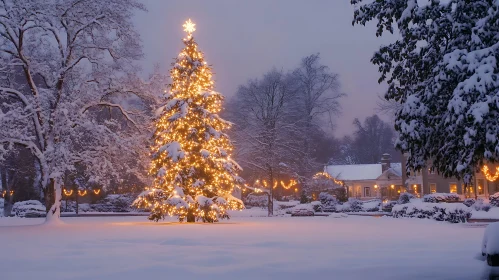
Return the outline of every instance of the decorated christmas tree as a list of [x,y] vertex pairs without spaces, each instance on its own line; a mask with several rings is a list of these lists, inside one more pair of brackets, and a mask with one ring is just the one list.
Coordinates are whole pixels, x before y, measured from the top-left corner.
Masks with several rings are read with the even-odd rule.
[[218,115],[222,108],[223,95],[214,91],[211,69],[204,60],[203,53],[198,50],[198,46],[192,35],[195,25],[189,19],[183,26],[188,36],[182,40],[185,46],[176,59],[170,72],[172,81],[166,94],[167,104],[159,110],[160,116],[157,121],[152,150],[152,161],[150,173],[155,176],[154,187],[142,193],[136,201],[134,205],[151,208],[149,219],[156,221],[167,216],[178,216],[180,221],[193,222],[198,219],[207,222],[214,222],[222,218],[228,218],[227,209],[243,209],[243,203],[232,195],[234,187],[239,187],[243,180],[237,175],[241,168],[231,157],[233,146],[225,131],[230,128],[231,123],[224,120]]

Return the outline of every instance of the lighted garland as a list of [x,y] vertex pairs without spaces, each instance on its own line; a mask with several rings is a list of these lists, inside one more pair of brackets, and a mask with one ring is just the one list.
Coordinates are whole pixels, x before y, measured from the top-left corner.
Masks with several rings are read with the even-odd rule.
[[8,190],[3,190],[2,195],[2,197],[5,197],[7,194],[8,192],[11,197],[12,197],[14,193],[14,190],[6,191]]
[[327,179],[332,180],[335,184],[339,185],[343,185],[343,181],[338,180],[331,176],[329,173],[325,172],[320,172],[316,174],[315,173],[314,178],[317,179],[321,177],[325,177]]
[[496,181],[499,177],[499,167],[496,167],[496,173],[494,175],[490,175],[488,166],[484,165],[482,169],[482,171],[486,179],[491,182]]

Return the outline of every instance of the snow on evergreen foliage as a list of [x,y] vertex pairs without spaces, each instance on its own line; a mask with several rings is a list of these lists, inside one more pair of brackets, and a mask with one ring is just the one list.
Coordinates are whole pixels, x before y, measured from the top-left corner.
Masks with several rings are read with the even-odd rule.
[[355,212],[359,212],[363,210],[362,206],[363,204],[364,203],[360,200],[355,198],[348,198],[348,203],[350,206],[350,211]]
[[465,205],[469,207],[473,206],[476,202],[475,199],[471,198],[468,198],[464,200],[463,203]]
[[414,198],[414,195],[411,194],[406,192],[401,194],[400,194],[399,198],[397,202],[399,204],[406,204],[410,202],[410,200]]
[[228,218],[227,210],[244,208],[242,201],[232,196],[233,187],[241,187],[243,180],[237,175],[241,168],[230,156],[233,146],[232,142],[226,133],[232,124],[217,115],[222,109],[223,95],[213,90],[214,86],[211,69],[204,60],[203,55],[190,33],[183,41],[185,45],[170,71],[171,83],[165,93],[166,105],[157,112],[159,116],[155,124],[154,140],[151,169],[150,173],[155,176],[154,189],[143,192],[134,203],[134,206],[147,208],[151,210],[150,220],[158,221],[167,215],[176,216],[182,221],[193,222],[198,219],[207,222],[215,222],[223,218]]
[[[483,199],[479,199],[470,206],[475,209],[477,211],[483,211],[488,212],[491,208],[492,207],[491,204],[484,202],[484,200]],[[467,205],[464,203],[463,203],[463,204]]]
[[497,192],[489,196],[490,205],[495,207],[499,207],[499,192]]
[[460,196],[458,194],[452,193],[433,193],[431,194],[427,194],[423,196],[423,202],[435,203],[446,202],[456,202],[460,200]]
[[376,36],[380,36],[386,31],[393,33],[396,28],[402,38],[389,45],[381,47],[375,54],[371,61],[378,66],[381,74],[379,81],[387,81],[389,88],[385,96],[387,100],[397,101],[402,105],[396,114],[396,129],[399,133],[396,146],[409,154],[407,167],[417,170],[424,168],[427,160],[432,160],[433,167],[445,176],[454,176],[468,182],[482,161],[499,161],[499,124],[497,120],[499,116],[499,62],[499,39],[497,35],[499,31],[499,2],[482,0],[473,1],[461,0],[436,1],[396,0],[370,1],[351,0],[352,4],[356,6],[353,23],[364,25],[372,20],[377,22]]
[[323,212],[335,212],[336,208],[336,206],[339,202],[338,201],[335,197],[330,194],[325,192],[321,192],[319,195],[319,200],[322,205],[321,209],[322,209]]
[[463,223],[467,221],[471,216],[471,209],[463,204],[455,203],[450,204],[444,203],[411,203],[395,205],[392,210],[392,217],[397,218],[408,217],[412,218],[429,219],[433,219],[439,221],[445,221],[453,223]]

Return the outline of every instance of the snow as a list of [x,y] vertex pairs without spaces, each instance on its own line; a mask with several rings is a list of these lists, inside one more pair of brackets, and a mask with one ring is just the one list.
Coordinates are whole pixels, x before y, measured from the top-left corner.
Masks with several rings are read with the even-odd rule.
[[184,158],[185,154],[183,150],[182,149],[181,144],[177,141],[173,141],[167,144],[166,144],[159,148],[159,152],[167,151],[168,155],[172,160],[174,162],[176,162],[183,158]]
[[[480,211],[472,210],[472,219],[499,219],[499,207],[493,207],[488,211]],[[471,208],[473,209],[474,207],[472,206]]]
[[499,223],[492,223],[487,226],[487,227],[484,233],[482,241],[482,254],[486,253],[491,255],[495,254],[499,254]]
[[95,279],[118,280],[152,279],[160,277],[171,279],[287,279],[332,279],[341,280],[374,279],[393,280],[448,279],[459,280],[478,279],[485,263],[474,259],[480,251],[484,228],[436,222],[428,220],[381,218],[351,216],[337,219],[325,217],[246,217],[251,211],[245,210],[241,212],[234,212],[234,218],[215,224],[179,224],[172,220],[158,223],[150,222],[144,217],[122,217],[62,218],[64,225],[34,225],[44,223],[42,219],[0,218],[0,236],[9,242],[2,242],[2,252],[9,252],[0,255],[0,269],[3,279],[71,280]]
[[[326,166],[326,172],[331,176],[339,180],[374,180],[378,178],[382,173],[382,164],[356,164],[352,165],[332,165]],[[397,174],[401,174],[401,163],[391,163],[390,168]]]

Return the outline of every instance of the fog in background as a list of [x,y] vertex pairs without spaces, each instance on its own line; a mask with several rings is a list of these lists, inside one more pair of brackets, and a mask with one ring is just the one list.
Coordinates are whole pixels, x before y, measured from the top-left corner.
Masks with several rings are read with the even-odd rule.
[[260,0],[248,1],[215,0],[209,1],[179,1],[143,0],[149,12],[141,12],[136,15],[135,20],[143,41],[145,58],[143,62],[144,72],[149,73],[156,64],[167,72],[173,59],[183,46],[181,40],[185,34],[182,29],[182,23],[190,17],[196,24],[195,37],[208,62],[214,66],[216,89],[229,97],[235,93],[239,85],[246,83],[248,79],[259,77],[273,67],[287,71],[295,68],[303,57],[317,52],[321,53],[321,62],[340,75],[342,89],[347,95],[341,102],[343,113],[336,122],[334,134],[337,138],[352,133],[354,127],[352,123],[355,118],[363,119],[375,113],[377,95],[385,92],[387,84],[378,84],[379,75],[375,66],[370,63],[373,52],[392,41],[394,36],[384,35],[382,39],[375,36],[375,25],[371,25],[366,28],[360,26],[352,27],[353,9],[348,0],[287,1],[283,0],[266,1]]

